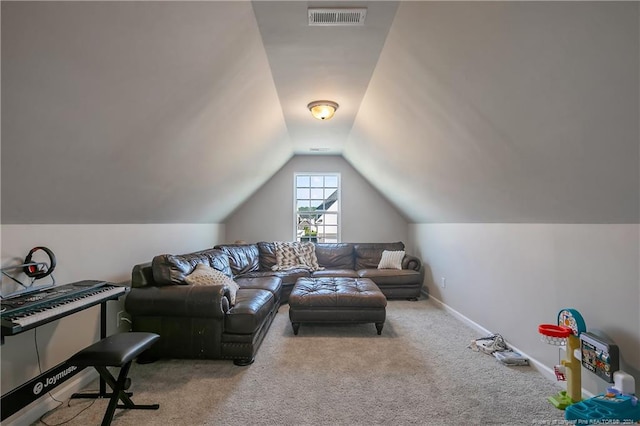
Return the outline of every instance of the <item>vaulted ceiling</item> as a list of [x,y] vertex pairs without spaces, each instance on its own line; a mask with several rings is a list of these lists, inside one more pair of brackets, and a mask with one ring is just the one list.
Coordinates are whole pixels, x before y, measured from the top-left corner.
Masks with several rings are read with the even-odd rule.
[[[640,69],[640,10],[638,2],[335,2],[269,1],[189,2],[2,2],[2,147],[2,223],[220,223],[294,155],[314,155],[311,149],[342,156],[413,222],[504,222],[637,223],[640,209]],[[308,6],[367,7],[366,24],[352,27],[309,27],[307,20]],[[334,119],[323,123],[310,117],[306,104],[325,97],[341,104]]]

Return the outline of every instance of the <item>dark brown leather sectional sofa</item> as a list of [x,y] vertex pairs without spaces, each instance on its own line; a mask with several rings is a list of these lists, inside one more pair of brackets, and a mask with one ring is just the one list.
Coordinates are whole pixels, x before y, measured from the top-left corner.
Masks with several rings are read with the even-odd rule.
[[[284,271],[273,271],[272,267],[276,264],[275,244],[271,242],[259,242],[254,244],[226,244],[202,251],[180,255],[163,254],[154,257],[152,262],[135,265],[132,272],[131,289],[125,301],[125,310],[132,316],[132,330],[158,333],[162,338],[140,359],[173,358],[232,359],[238,365],[250,364],[264,338],[281,303],[285,303],[297,279],[301,277],[338,277],[369,278],[375,282],[388,299],[399,298],[418,299],[422,288],[424,276],[421,259],[405,254],[401,269],[376,269],[384,250],[404,250],[404,243],[317,243],[315,251],[321,270],[296,269]],[[234,307],[229,304],[229,289],[223,285],[200,286],[187,285],[184,280],[195,268],[198,263],[204,263],[224,273],[235,280],[239,286]]]
[[275,244],[271,242],[259,242],[255,244],[227,244],[214,247],[228,254],[231,269],[234,277],[253,277],[276,276],[282,278],[283,302],[286,302],[297,279],[301,277],[339,277],[368,278],[374,281],[388,299],[400,298],[415,299],[419,297],[423,284],[424,274],[421,259],[406,253],[402,263],[402,269],[377,269],[383,250],[396,251],[405,249],[403,242],[385,243],[315,243],[315,251],[319,266],[325,269],[311,272],[307,269],[296,269],[285,271],[273,271],[272,267],[276,264]]

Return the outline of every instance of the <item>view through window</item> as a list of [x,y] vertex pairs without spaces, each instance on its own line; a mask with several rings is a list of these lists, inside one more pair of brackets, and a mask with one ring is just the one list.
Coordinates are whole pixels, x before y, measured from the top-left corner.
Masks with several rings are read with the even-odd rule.
[[339,200],[340,184],[340,175],[336,173],[328,174],[296,173],[294,178],[295,186],[295,237],[297,241],[324,242],[339,242],[339,224],[340,204]]

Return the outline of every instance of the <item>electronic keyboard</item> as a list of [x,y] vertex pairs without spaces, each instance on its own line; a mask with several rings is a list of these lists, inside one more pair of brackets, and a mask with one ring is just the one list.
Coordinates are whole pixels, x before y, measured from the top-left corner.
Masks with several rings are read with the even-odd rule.
[[108,282],[93,280],[85,280],[69,284],[51,287],[44,290],[0,301],[0,311],[1,337],[15,335],[63,317],[99,304],[108,300],[117,299],[127,292],[128,287],[118,286]]

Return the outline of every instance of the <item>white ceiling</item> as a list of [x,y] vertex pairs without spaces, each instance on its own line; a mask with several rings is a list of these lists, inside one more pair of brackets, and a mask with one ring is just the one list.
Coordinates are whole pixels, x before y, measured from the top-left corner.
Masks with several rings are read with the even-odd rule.
[[[296,154],[308,154],[313,147],[340,154],[413,222],[500,222],[637,223],[640,207],[639,120],[640,5],[636,2],[337,2],[54,2],[2,2],[2,223],[217,223],[223,220]],[[317,5],[367,6],[367,21],[362,28],[308,28],[306,8]],[[309,116],[307,102],[326,97],[341,104],[335,118],[324,123]]]
[[[322,7],[327,2],[281,1],[255,1],[253,7],[266,52],[289,134],[296,154],[308,154],[312,148],[319,148],[325,153],[340,154],[348,137],[382,49],[397,8],[398,2],[348,2],[349,7],[363,7],[367,9],[365,25],[347,26],[309,26],[307,12],[309,7]],[[339,104],[338,114],[330,121],[312,120],[306,106],[313,100],[333,100]]]

